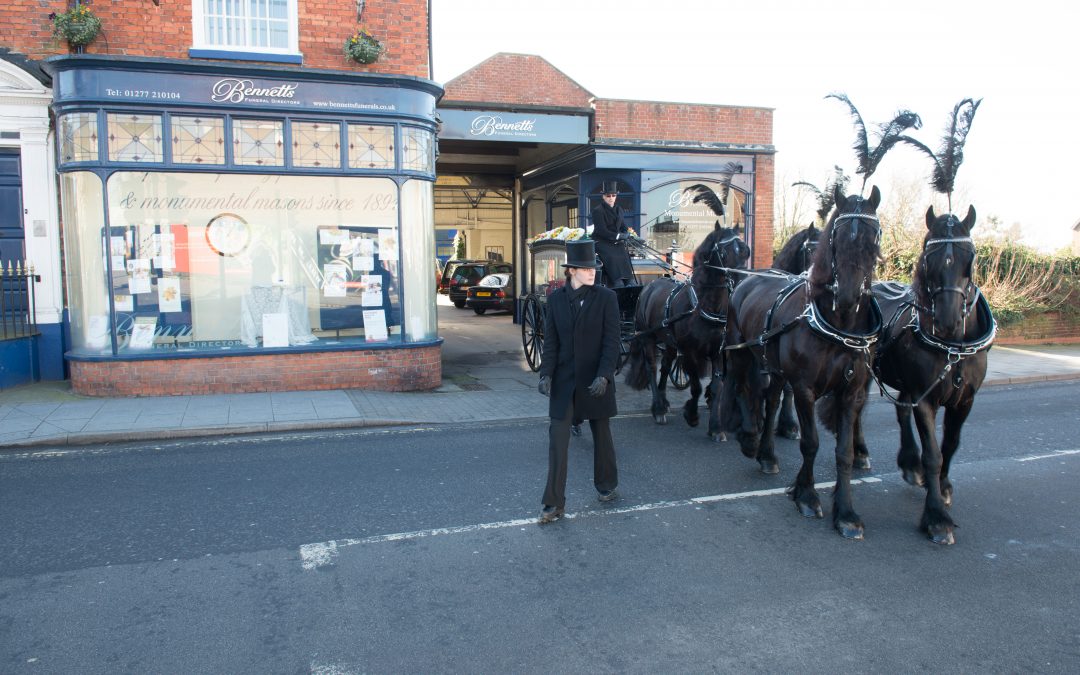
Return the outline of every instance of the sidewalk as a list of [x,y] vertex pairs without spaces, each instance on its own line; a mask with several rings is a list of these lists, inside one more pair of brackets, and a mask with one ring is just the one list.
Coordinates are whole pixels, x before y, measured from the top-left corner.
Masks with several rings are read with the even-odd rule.
[[[442,386],[435,391],[399,393],[351,390],[107,399],[74,395],[66,382],[39,383],[0,391],[0,449],[34,446],[50,446],[303,430],[368,427],[392,425],[545,418],[548,402],[534,389],[538,378],[525,363],[521,350],[519,329],[507,315],[482,316],[440,307],[440,334],[445,338]],[[1057,380],[1080,380],[1080,345],[1034,347],[995,346],[990,350],[986,386]],[[648,412],[651,400],[647,391],[632,391],[618,380],[616,393],[621,414]],[[674,417],[687,394],[668,388]]]

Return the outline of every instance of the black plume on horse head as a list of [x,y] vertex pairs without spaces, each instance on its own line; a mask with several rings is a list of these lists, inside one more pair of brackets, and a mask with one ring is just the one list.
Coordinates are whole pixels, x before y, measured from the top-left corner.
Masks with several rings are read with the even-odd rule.
[[835,93],[824,97],[836,99],[847,105],[855,123],[856,133],[856,140],[853,146],[858,164],[857,173],[863,175],[863,188],[866,182],[875,171],[885,155],[900,139],[905,131],[912,128],[917,129],[923,124],[918,114],[908,110],[901,110],[888,122],[879,125],[875,134],[876,146],[871,149],[866,127],[861,114],[845,94]]
[[835,204],[835,192],[838,187],[841,192],[845,191],[850,179],[839,165],[834,165],[834,173],[826,182],[824,188],[819,188],[814,184],[804,181],[798,181],[792,184],[793,187],[804,187],[813,193],[818,203],[817,213],[818,221],[824,225]]
[[898,140],[913,146],[929,157],[933,164],[930,184],[937,192],[948,195],[951,209],[951,197],[954,187],[956,174],[963,161],[963,149],[976,112],[982,101],[965,98],[955,105],[941,142],[940,150],[936,153],[920,141],[907,136],[901,136]]

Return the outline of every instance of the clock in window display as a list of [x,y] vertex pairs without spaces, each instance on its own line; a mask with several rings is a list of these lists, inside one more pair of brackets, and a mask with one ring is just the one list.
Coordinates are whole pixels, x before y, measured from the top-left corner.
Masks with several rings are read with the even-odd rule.
[[251,232],[250,227],[244,219],[235,214],[226,213],[215,217],[208,224],[205,231],[205,238],[208,246],[219,255],[225,257],[234,257],[245,251],[251,241]]

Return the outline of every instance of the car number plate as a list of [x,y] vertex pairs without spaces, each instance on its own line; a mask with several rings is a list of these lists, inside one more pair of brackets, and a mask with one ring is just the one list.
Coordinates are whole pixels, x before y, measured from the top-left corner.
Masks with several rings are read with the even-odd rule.
[[478,292],[477,291],[476,296],[481,297],[490,297],[492,293],[488,292]]

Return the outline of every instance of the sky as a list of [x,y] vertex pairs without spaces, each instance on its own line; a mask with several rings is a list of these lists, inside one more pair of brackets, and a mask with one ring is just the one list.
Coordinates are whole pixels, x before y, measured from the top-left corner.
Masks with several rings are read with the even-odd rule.
[[[847,94],[869,127],[891,119],[899,109],[910,109],[922,116],[923,128],[909,133],[936,151],[954,105],[964,98],[984,99],[973,122],[957,177],[952,209],[962,217],[973,204],[981,222],[993,215],[1006,227],[1019,223],[1024,243],[1047,251],[1067,247],[1080,214],[1080,203],[1069,199],[1080,177],[1073,164],[1080,156],[1080,59],[1076,54],[1075,26],[1080,25],[1080,7],[1058,1],[1030,0],[1019,5],[972,0],[910,0],[901,3],[876,0],[745,0],[739,4],[709,0],[501,0],[432,0],[433,80],[443,84],[498,52],[539,55],[597,97],[773,108],[778,184],[804,180],[822,186],[836,164],[855,177],[854,127],[846,105],[824,97],[833,91]],[[899,183],[929,179],[930,161],[907,146],[892,150],[869,182],[885,189]],[[858,191],[861,176],[850,184]]]

